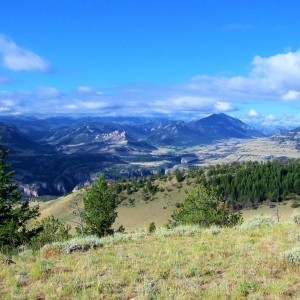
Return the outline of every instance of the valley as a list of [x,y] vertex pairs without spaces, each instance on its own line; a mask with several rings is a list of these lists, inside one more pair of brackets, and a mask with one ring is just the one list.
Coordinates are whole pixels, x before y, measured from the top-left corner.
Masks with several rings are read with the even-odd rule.
[[48,195],[59,196],[70,192],[92,182],[99,173],[104,173],[107,179],[112,179],[147,176],[154,174],[172,172],[177,168],[184,170],[193,166],[202,167],[212,165],[228,163],[236,161],[241,162],[249,160],[263,162],[276,159],[283,160],[300,157],[300,136],[298,130],[267,136],[239,120],[223,114],[215,114],[196,121],[175,121],[141,118],[65,118],[61,117],[45,119],[38,119],[30,117],[1,117],[0,122],[0,131],[1,141],[6,148],[10,149],[10,163],[16,171],[15,177],[27,198],[31,198]]

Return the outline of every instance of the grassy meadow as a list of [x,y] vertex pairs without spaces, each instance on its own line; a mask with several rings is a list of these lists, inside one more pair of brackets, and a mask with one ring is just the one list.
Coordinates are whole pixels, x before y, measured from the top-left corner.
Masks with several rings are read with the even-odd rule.
[[300,266],[289,265],[284,256],[285,252],[298,246],[299,226],[290,222],[281,222],[269,226],[265,225],[251,229],[231,228],[196,229],[192,227],[184,227],[179,230],[167,230],[162,228],[151,234],[140,232],[101,239],[101,247],[85,252],[67,254],[53,246],[47,247],[36,253],[24,252],[12,257],[15,264],[3,266],[0,271],[0,299],[181,299],[300,299]]
[[[189,190],[197,186],[196,182],[189,178],[179,182],[173,177],[166,179],[156,179],[153,184],[157,186],[157,192],[146,195],[142,188],[132,191],[122,190],[119,195],[118,215],[114,227],[125,226],[126,234],[119,233],[99,239],[94,237],[75,238],[71,240],[46,245],[38,251],[19,249],[19,253],[12,256],[13,264],[3,265],[0,271],[0,299],[64,299],[118,299],[122,300],[187,299],[300,299],[300,225],[294,222],[292,216],[298,212],[300,218],[299,200],[297,196],[279,203],[267,203],[259,206],[255,209],[243,209],[244,224],[233,228],[212,227],[207,229],[194,226],[184,226],[168,229],[163,226],[170,218],[173,211],[186,197]],[[38,220],[53,215],[61,221],[73,226],[72,234],[78,217],[74,213],[77,203],[82,210],[82,199],[86,193],[85,188],[62,197],[44,202],[32,202],[32,206],[39,203],[41,215]],[[89,250],[67,254],[66,249],[73,245],[93,245]],[[155,222],[156,230],[150,234],[147,229],[151,222]],[[4,261],[8,256],[0,253],[0,261]],[[262,222],[252,219],[258,216]],[[261,215],[269,215],[264,219]]]

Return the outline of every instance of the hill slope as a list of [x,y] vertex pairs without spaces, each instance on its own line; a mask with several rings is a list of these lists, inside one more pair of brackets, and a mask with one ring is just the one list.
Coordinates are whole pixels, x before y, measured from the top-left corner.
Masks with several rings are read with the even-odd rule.
[[[114,225],[116,229],[122,224],[128,232],[147,228],[147,226],[153,221],[157,226],[161,226],[167,223],[171,219],[171,215],[180,202],[181,204],[187,196],[188,191],[195,188],[197,184],[194,180],[190,178],[178,183],[174,177],[170,180],[165,180],[156,179],[152,185],[157,187],[157,191],[154,196],[146,192],[142,188],[129,194],[126,189],[119,193],[118,198],[119,204],[117,210],[118,216]],[[76,201],[82,209],[83,207],[82,199],[86,193],[86,189],[81,189],[70,194],[56,199],[45,202],[39,202],[41,215],[38,220],[53,215],[63,222],[67,222],[73,229],[74,233],[75,222],[79,221],[78,217],[74,214]],[[296,207],[300,204],[299,196],[293,196],[290,200],[271,204],[267,202],[255,209],[245,209],[241,211],[246,220],[254,215],[258,215],[262,213],[274,216],[278,214],[281,220],[288,220],[295,209],[292,205]],[[36,205],[38,202],[32,202],[32,205]]]
[[[284,253],[299,245],[295,238],[299,228],[292,224],[278,224],[254,229],[242,230],[237,228],[225,229],[211,229],[205,230],[193,227],[185,227],[167,231],[161,228],[151,235],[141,232],[129,235],[119,235],[102,239],[102,248],[69,254],[59,251],[58,245],[48,246],[39,253],[24,253],[20,256],[12,257],[16,264],[1,267],[0,274],[0,298],[5,299],[142,299],[172,299],[176,300],[209,299],[299,299],[299,267],[290,266],[283,257]],[[78,239],[72,243],[79,243]]]

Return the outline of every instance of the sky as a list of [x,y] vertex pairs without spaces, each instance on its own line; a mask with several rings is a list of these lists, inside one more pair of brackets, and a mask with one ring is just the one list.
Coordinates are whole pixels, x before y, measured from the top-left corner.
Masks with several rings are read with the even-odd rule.
[[201,118],[214,113],[225,113],[249,123],[276,126],[300,126],[300,1],[292,0],[102,0],[26,0],[2,0],[0,4],[0,115],[27,115],[42,116],[70,115],[125,116],[154,116],[185,120]]

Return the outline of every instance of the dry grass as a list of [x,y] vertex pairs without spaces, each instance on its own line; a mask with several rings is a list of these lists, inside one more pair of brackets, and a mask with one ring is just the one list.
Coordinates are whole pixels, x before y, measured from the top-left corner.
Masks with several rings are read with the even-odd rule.
[[[166,223],[170,218],[172,213],[176,207],[176,203],[182,203],[186,196],[187,190],[195,186],[192,184],[188,186],[185,181],[182,183],[182,187],[180,189],[174,177],[172,180],[164,182],[162,181],[156,181],[160,188],[166,189],[162,192],[160,191],[153,195],[152,195],[150,200],[146,202],[142,200],[142,189],[128,196],[125,191],[121,193],[125,199],[119,206],[117,209],[118,215],[114,227],[117,228],[121,225],[125,227],[127,231],[131,231],[147,227],[150,222],[155,222],[156,225],[160,226]],[[78,220],[77,216],[73,213],[75,209],[73,202],[73,198],[82,199],[87,191],[83,190],[80,190],[65,196],[63,196],[56,199],[45,202],[38,202],[40,209],[41,215],[39,219],[53,215],[60,220],[67,223],[73,228],[77,225],[73,222]],[[129,199],[133,199],[134,203],[130,204]],[[36,205],[38,203],[33,201],[32,205]]]
[[295,224],[280,223],[275,225],[250,230],[230,229],[221,229],[218,234],[214,234],[209,230],[203,230],[188,236],[180,236],[176,235],[164,236],[156,234],[148,235],[142,235],[136,240],[121,241],[112,244],[106,243],[103,247],[83,253],[76,253],[69,255],[56,252],[45,257],[38,253],[12,257],[16,264],[2,267],[0,271],[0,299],[7,299],[178,299],[182,300],[187,299],[300,299],[300,271],[299,266],[293,267],[287,265],[282,254],[300,243],[294,238],[299,229]]
[[[128,196],[125,191],[121,193],[125,199],[117,208],[118,216],[113,228],[118,228],[121,224],[125,227],[127,232],[131,232],[136,230],[145,229],[152,221],[158,226],[165,225],[171,217],[172,212],[176,209],[176,204],[184,201],[188,190],[195,187],[195,183],[189,180],[190,184],[188,185],[186,180],[181,183],[182,187],[176,182],[175,178],[165,181],[158,180],[154,183],[165,190],[163,192],[159,191],[147,202],[143,201],[142,189]],[[82,199],[85,194],[85,190],[79,190],[68,195],[49,201],[39,203],[41,215],[39,219],[53,215],[61,221],[69,224],[73,229],[70,233],[75,233],[74,227],[77,225],[73,222],[78,220],[77,216],[73,213],[75,208],[73,202],[74,198]],[[275,207],[271,208],[267,205],[262,205],[256,209],[247,209],[242,211],[244,219],[247,220],[255,215],[264,214],[270,215],[277,219],[277,207],[280,221],[285,221],[289,219],[294,210],[291,206],[293,200],[278,203]],[[130,204],[129,199],[133,199],[133,204]],[[36,205],[35,201],[32,205]]]
[[294,211],[298,210],[291,207],[293,200],[288,200],[290,201],[285,201],[281,203],[276,204],[276,206],[273,202],[274,207],[265,204],[260,206],[256,209],[246,209],[242,211],[244,220],[248,220],[254,216],[263,214],[264,215],[269,215],[273,217],[277,222],[277,215],[279,216],[279,220],[282,221],[289,221]]

